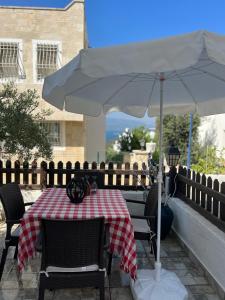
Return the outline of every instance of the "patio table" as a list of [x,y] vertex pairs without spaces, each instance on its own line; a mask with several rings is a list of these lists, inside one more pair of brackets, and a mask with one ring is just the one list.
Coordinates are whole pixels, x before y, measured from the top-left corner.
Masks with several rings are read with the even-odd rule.
[[97,192],[85,197],[82,203],[78,205],[72,204],[66,194],[66,190],[62,188],[50,188],[45,190],[42,194],[24,215],[24,216],[21,222],[21,230],[18,247],[18,265],[19,271],[23,270],[28,259],[34,257],[36,253],[35,245],[40,229],[40,221],[42,218],[59,219],[84,219],[104,216],[105,222],[109,224],[109,228],[110,252],[119,255],[121,259],[120,265],[121,269],[130,274],[131,278],[135,278],[137,269],[136,260],[136,245],[134,237],[134,233],[130,215],[123,197],[121,191],[117,190],[97,190]]

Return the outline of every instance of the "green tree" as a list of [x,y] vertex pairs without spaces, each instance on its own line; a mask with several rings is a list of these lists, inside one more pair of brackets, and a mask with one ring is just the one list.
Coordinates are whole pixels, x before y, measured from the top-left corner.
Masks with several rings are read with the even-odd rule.
[[217,151],[216,147],[212,146],[201,146],[197,155],[197,163],[196,163],[192,165],[192,169],[198,172],[206,174],[224,174],[225,172],[225,158],[224,160],[225,149],[221,150],[222,151]]
[[107,146],[106,151],[106,162],[110,162],[121,163],[123,162],[123,154],[120,152],[116,151],[113,149],[113,145],[111,144]]
[[[189,136],[190,116],[191,115],[187,114],[183,116],[167,115],[163,118],[163,146],[165,151],[169,146],[171,142],[179,148],[181,154],[180,163],[186,165],[187,159],[188,138]],[[198,128],[200,124],[200,117],[196,114],[194,114],[193,117],[192,140],[192,162],[195,163],[198,158],[198,150],[200,146],[198,142]],[[156,125],[156,134],[155,139],[158,143],[159,129],[159,118],[157,118]]]
[[14,84],[10,83],[11,84],[4,85],[2,90],[0,92],[0,141],[3,142],[3,148],[2,150],[10,156],[16,156],[20,159],[31,160],[29,159],[41,157],[46,159],[50,159],[52,154],[52,149],[47,137],[47,133],[43,126],[39,124],[44,121],[46,116],[50,114],[50,111],[38,109],[39,105],[37,91],[29,89],[25,91],[21,92],[18,91]]
[[120,151],[130,151],[138,149],[141,149],[141,145],[140,142],[143,141],[145,145],[148,142],[150,142],[150,136],[148,128],[147,130],[144,126],[140,126],[130,130],[127,127],[125,130],[121,135],[120,134],[116,143],[118,147],[119,145]]

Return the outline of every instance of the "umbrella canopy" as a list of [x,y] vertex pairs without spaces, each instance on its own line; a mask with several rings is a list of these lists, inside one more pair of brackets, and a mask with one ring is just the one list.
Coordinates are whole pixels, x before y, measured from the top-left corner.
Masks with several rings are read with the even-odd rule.
[[120,111],[138,117],[142,117],[148,111],[149,116],[159,115],[160,84],[159,83],[160,73],[164,73],[165,80],[163,89],[166,96],[164,100],[164,114],[174,113],[181,114],[189,112],[197,112],[201,115],[207,115],[225,112],[225,37],[205,31],[198,31],[187,35],[172,37],[161,40],[139,43],[134,43],[122,46],[81,50],[78,56],[54,74],[45,79],[43,91],[43,98],[58,108],[72,112],[81,113],[97,117],[102,111]]
[[[161,271],[160,254],[161,201],[162,165],[162,127],[163,113],[183,114],[189,112],[197,112],[201,115],[207,115],[225,112],[225,37],[205,31],[198,31],[193,33],[161,40],[114,47],[82,50],[79,55],[57,72],[45,79],[43,90],[43,98],[58,108],[73,112],[96,116],[102,112],[119,111],[138,117],[142,117],[148,111],[149,116],[160,115],[160,137],[159,141],[160,157],[158,178],[158,209],[157,232],[157,260],[155,264],[155,281],[151,279],[153,286],[152,290],[157,289],[157,299],[162,299],[160,294],[164,284],[159,284]],[[172,295],[170,299],[174,299],[179,284],[175,283],[175,287],[171,284]],[[187,294],[181,286],[182,296],[178,299],[184,299]]]

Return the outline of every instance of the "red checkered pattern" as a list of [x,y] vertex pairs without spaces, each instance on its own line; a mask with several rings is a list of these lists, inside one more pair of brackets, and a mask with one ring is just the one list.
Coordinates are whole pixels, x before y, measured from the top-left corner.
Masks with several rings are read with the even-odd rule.
[[117,254],[121,257],[121,267],[125,272],[130,273],[131,277],[135,279],[137,270],[136,259],[136,247],[133,228],[128,210],[124,198],[119,190],[98,190],[97,193],[85,197],[82,203],[78,205],[72,204],[66,194],[66,190],[59,188],[52,188],[50,189],[46,189],[39,198],[30,208],[25,214],[21,224],[22,231],[19,238],[18,253],[18,265],[20,272],[24,269],[26,261],[35,255],[35,244],[40,228],[40,222],[41,218],[60,219],[84,219],[104,216],[105,222],[109,224],[110,238],[110,252]]

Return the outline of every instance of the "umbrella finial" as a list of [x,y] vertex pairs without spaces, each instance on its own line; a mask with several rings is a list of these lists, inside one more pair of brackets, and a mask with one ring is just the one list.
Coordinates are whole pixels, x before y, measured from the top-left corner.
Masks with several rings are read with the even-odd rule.
[[159,76],[160,75],[159,77],[160,81],[164,81],[165,79],[164,72],[160,72]]

